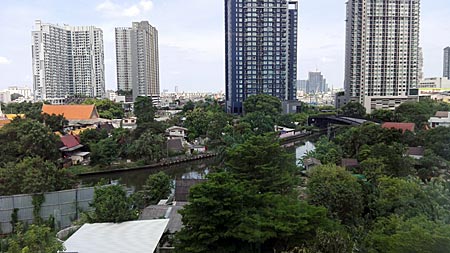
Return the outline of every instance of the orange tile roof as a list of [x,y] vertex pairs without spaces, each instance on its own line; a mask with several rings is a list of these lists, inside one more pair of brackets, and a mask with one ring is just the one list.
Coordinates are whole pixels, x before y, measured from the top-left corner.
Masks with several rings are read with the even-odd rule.
[[95,105],[50,105],[44,104],[42,108],[42,113],[46,113],[50,115],[54,114],[57,115],[62,115],[68,120],[84,120],[95,119],[99,118]]
[[12,120],[6,119],[1,119],[0,117],[0,128],[1,128],[5,125],[9,124],[11,121]]
[[384,122],[386,123],[382,124],[382,128],[389,129],[393,129],[402,130],[403,134],[404,133],[407,131],[414,132],[415,128],[415,124],[413,123],[407,123],[389,122]]

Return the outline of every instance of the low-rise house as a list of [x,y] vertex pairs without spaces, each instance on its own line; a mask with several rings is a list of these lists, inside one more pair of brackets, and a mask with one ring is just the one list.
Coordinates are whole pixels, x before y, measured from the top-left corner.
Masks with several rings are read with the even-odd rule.
[[450,127],[450,112],[444,111],[439,111],[437,112],[436,112],[435,116],[430,118],[428,121],[429,125],[431,128],[442,127]]
[[425,152],[425,148],[423,147],[408,147],[407,153],[406,153],[408,156],[418,160],[424,157]]
[[186,133],[188,130],[189,129],[177,126],[173,126],[167,129],[166,130],[166,135],[168,139],[179,139],[179,138],[183,139],[187,137]]
[[183,144],[183,140],[179,138],[177,139],[168,139],[167,142],[167,149],[170,151],[168,152],[179,153],[184,153],[185,149]]
[[322,165],[321,161],[313,157],[309,158],[307,158],[303,160],[303,164],[307,172],[307,173],[315,167]]
[[137,126],[137,118],[135,117],[131,117],[127,118],[121,119],[116,119],[112,120],[112,124],[114,127],[115,128],[121,128],[134,130]]
[[341,166],[349,170],[355,169],[359,168],[360,165],[357,159],[347,159],[345,158],[341,160]]
[[206,153],[207,151],[207,147],[205,145],[201,145],[191,144],[189,145],[190,153],[192,154],[196,153],[199,154]]
[[72,164],[79,164],[86,163],[89,161],[89,157],[90,153],[88,152],[84,152],[82,151],[83,145],[81,144],[78,136],[70,135],[60,136],[60,139],[63,146],[58,149],[62,152],[64,159],[70,159],[72,162]]
[[392,129],[401,130],[403,134],[404,133],[407,131],[409,131],[413,133],[415,132],[415,124],[413,123],[408,123],[390,122],[386,122],[382,124],[382,128],[388,129]]

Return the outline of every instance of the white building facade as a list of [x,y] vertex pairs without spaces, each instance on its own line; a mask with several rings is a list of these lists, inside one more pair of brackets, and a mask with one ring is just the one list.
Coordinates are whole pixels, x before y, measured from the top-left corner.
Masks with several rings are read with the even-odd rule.
[[115,29],[116,43],[117,86],[119,95],[126,95],[129,99],[134,101],[136,97],[143,96],[152,97],[153,101],[159,101],[160,95],[159,62],[158,33],[156,28],[150,25],[148,21],[132,22],[132,27],[123,27]]
[[101,29],[93,26],[82,26],[74,27],[66,25],[62,26],[44,23],[37,19],[35,29],[32,33],[32,55],[34,96],[36,101],[46,101],[57,104],[62,104],[65,98],[77,96],[87,97],[102,98],[105,96],[105,79],[104,54],[103,33]]
[[420,63],[419,42],[420,10],[420,0],[348,0],[347,5],[346,57],[345,90],[347,100],[358,102],[364,105],[369,113],[374,109],[393,109],[405,101],[416,100],[417,95],[410,91],[416,89],[419,81],[419,67]]

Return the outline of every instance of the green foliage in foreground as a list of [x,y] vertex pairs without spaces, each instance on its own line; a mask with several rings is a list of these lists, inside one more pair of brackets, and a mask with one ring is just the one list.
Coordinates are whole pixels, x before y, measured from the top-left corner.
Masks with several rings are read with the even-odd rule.
[[432,221],[420,216],[409,219],[406,219],[396,215],[385,218],[379,218],[365,240],[367,252],[372,253],[444,253],[449,251],[450,247],[450,225]]
[[271,135],[251,137],[244,143],[228,149],[225,163],[228,170],[208,175],[208,181],[190,188],[190,202],[182,211],[184,228],[176,236],[176,252],[277,252],[284,251],[305,245],[316,236],[317,230],[331,231],[340,227],[327,217],[326,208],[313,206],[298,199],[294,187],[297,183],[294,161]]
[[39,193],[70,189],[75,185],[75,181],[71,174],[65,169],[59,169],[56,165],[49,161],[45,161],[39,157],[35,157],[33,158],[27,158],[17,163],[9,163],[3,167],[0,168],[0,196],[5,195]]
[[58,241],[55,235],[49,227],[36,225],[31,225],[28,229],[19,228],[16,233],[10,236],[7,240],[8,250],[5,252],[10,253],[53,253],[64,250],[62,243]]
[[154,205],[158,203],[162,199],[168,198],[174,186],[172,180],[169,175],[163,172],[158,172],[160,173],[154,174],[149,176],[146,181],[142,191],[138,192],[136,198],[140,198],[140,207],[144,208],[149,205]]
[[272,193],[258,194],[257,188],[245,182],[241,182],[228,173],[224,172],[210,175],[207,182],[193,187],[190,194],[190,203],[180,212],[183,216],[184,229],[176,235],[177,241],[176,252],[258,252],[262,249],[269,250],[286,250],[297,244],[301,244],[310,239],[314,238],[316,230],[321,227],[328,228],[332,224],[326,217],[326,210],[289,197]]
[[114,222],[116,223],[133,220],[137,219],[137,214],[133,208],[133,203],[132,198],[127,196],[125,189],[119,185],[114,185],[110,186],[99,186],[95,188],[94,197],[91,206],[95,209],[93,213],[89,215],[89,221],[95,223],[110,222]]

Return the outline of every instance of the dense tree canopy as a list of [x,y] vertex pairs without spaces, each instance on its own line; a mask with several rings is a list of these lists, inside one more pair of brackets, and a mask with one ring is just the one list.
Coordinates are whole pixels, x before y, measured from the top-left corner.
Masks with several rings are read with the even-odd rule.
[[151,164],[155,162],[158,162],[161,158],[165,156],[166,151],[166,139],[163,135],[159,134],[155,134],[151,131],[147,131],[132,143],[128,150],[130,157],[131,157],[137,160],[142,160],[147,164]]
[[364,106],[357,102],[349,102],[341,108],[342,113],[344,116],[355,117],[364,117],[366,114],[366,109]]
[[367,252],[372,253],[442,253],[447,252],[450,247],[450,225],[428,220],[424,217],[415,217],[410,219],[406,219],[399,216],[393,215],[389,217],[379,219],[374,226],[374,229],[370,231],[365,241]]
[[152,205],[156,204],[162,199],[168,198],[173,188],[173,182],[169,175],[163,172],[159,172],[148,177],[143,188],[141,196],[142,196],[144,200],[145,206]]
[[45,160],[49,160],[55,162],[60,158],[60,155],[58,147],[59,139],[56,135],[52,133],[51,129],[36,121],[29,119],[22,119],[16,118],[9,124],[0,129],[0,166],[4,165],[9,162],[17,162],[26,157],[32,157],[37,156],[41,157]]
[[110,186],[99,186],[95,188],[94,197],[91,205],[94,209],[94,211],[89,217],[90,222],[98,223],[107,222],[113,222],[117,223],[137,219],[137,214],[133,208],[133,203],[132,198],[127,196],[127,193],[123,187],[119,185],[114,185]]
[[362,186],[358,183],[356,178],[342,168],[337,167],[334,165],[328,165],[315,168],[311,171],[307,186],[308,192],[308,201],[313,204],[326,206],[331,216],[340,219],[344,224],[355,225],[360,221],[363,210],[363,198],[364,198]]
[[269,194],[258,194],[256,188],[249,183],[240,181],[227,172],[208,175],[208,181],[193,187],[190,194],[190,203],[182,211],[184,228],[177,235],[177,252],[272,252],[276,250],[286,250],[302,243],[315,236],[315,231],[321,227],[328,228],[331,222],[326,218],[326,209],[311,206],[303,202],[285,196]]
[[258,188],[259,192],[267,192],[286,193],[290,191],[296,182],[294,176],[298,169],[295,164],[295,160],[293,156],[288,153],[280,145],[274,136],[267,135],[265,136],[255,136],[251,137],[244,143],[228,149],[227,152],[226,167],[241,180],[246,181]]
[[8,248],[7,253],[42,253],[59,252],[64,250],[63,244],[56,238],[55,233],[51,231],[50,227],[35,225],[30,225],[30,227],[26,230],[21,229],[13,235],[7,239]]
[[108,99],[86,99],[84,103],[85,104],[94,104],[96,107],[100,117],[102,118],[109,119],[120,119],[124,117],[124,110],[121,103],[116,103]]
[[244,105],[244,110],[246,114],[249,113],[258,113],[269,116],[275,118],[279,116],[280,113],[281,115],[282,110],[281,101],[277,98],[269,95],[263,94],[260,94],[256,95],[250,96],[245,100]]
[[56,165],[49,161],[45,161],[39,157],[28,157],[17,163],[11,162],[0,168],[0,196],[5,195],[39,193],[55,191],[69,189],[73,187],[75,183],[75,181],[66,169],[59,169]]
[[154,121],[156,110],[150,97],[144,97],[140,96],[138,97],[137,97],[134,103],[134,114],[137,118],[137,122],[138,124],[147,122],[151,122]]

